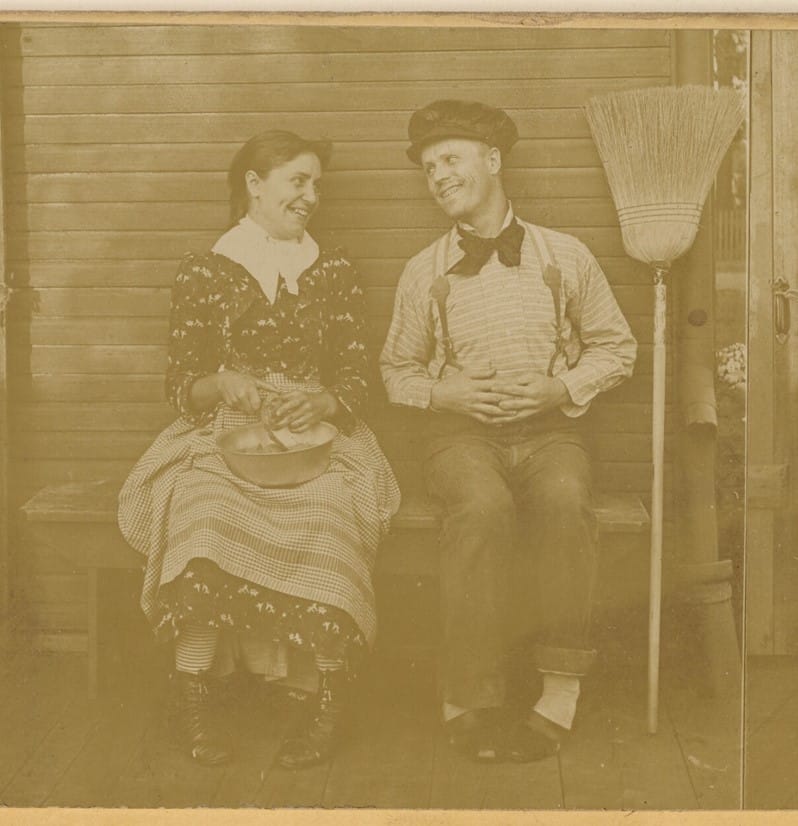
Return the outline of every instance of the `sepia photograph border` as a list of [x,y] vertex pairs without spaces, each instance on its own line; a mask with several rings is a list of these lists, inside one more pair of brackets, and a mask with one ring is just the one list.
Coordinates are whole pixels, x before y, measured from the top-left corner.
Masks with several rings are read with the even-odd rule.
[[[737,826],[741,824],[798,824],[798,812],[769,812],[748,810],[659,812],[655,811],[522,811],[321,809],[317,810],[231,809],[130,810],[126,809],[6,809],[0,809],[0,824],[19,826],[140,826],[187,826],[284,824],[290,826],[357,823],[366,826],[433,826],[499,824],[506,826],[561,826],[591,826],[697,824],[704,826]],[[0,11],[0,23],[68,23],[185,25],[190,24],[302,26],[438,26],[517,28],[562,28],[751,29],[772,30],[798,28],[798,14],[757,10],[726,13],[650,11],[642,12],[564,12],[406,11],[390,13],[379,11],[284,11],[240,12],[219,10],[135,11],[124,9],[109,11],[32,9],[16,11]],[[745,669],[745,637],[743,633],[742,660]]]

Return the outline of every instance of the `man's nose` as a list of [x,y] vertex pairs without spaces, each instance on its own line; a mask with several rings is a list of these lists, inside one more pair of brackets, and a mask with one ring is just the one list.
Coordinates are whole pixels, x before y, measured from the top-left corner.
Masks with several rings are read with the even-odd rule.
[[443,165],[436,165],[431,171],[430,175],[430,179],[433,183],[437,183],[446,178],[448,173]]

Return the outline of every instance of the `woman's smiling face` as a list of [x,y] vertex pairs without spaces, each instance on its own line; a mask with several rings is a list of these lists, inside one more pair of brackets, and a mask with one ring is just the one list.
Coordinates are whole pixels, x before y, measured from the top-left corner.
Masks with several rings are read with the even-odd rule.
[[302,239],[308,221],[318,205],[321,173],[321,162],[315,154],[304,153],[271,170],[263,179],[253,170],[246,172],[246,180],[250,199],[249,216],[263,227],[276,240]]
[[420,158],[430,192],[447,215],[456,220],[472,223],[469,219],[483,207],[495,185],[495,179],[501,165],[497,151],[478,141],[455,138],[450,138],[434,143],[424,148]]

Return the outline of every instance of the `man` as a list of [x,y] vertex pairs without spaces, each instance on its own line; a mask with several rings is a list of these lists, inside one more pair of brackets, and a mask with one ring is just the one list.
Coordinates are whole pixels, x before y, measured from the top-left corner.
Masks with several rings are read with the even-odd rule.
[[[596,556],[596,522],[592,506],[589,458],[576,424],[595,396],[631,375],[636,353],[635,341],[595,258],[578,239],[530,224],[516,217],[504,191],[502,164],[519,133],[507,113],[474,101],[437,101],[415,113],[410,120],[408,157],[423,169],[431,195],[456,226],[408,262],[398,285],[392,324],[379,362],[390,402],[428,410],[424,472],[428,489],[444,506],[441,541],[441,583],[443,618],[442,685],[443,717],[453,744],[475,759],[529,761],[553,754],[573,722],[581,681],[595,656],[587,641]],[[543,676],[541,695],[508,727],[500,710],[506,701],[504,662],[512,635],[509,619],[510,579],[522,595],[521,612],[541,614],[534,663]],[[519,582],[516,565],[532,561],[530,577]]]

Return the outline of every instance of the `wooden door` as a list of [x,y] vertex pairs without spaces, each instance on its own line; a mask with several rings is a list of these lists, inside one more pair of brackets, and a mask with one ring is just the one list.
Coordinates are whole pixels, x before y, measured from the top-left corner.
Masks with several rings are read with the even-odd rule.
[[[798,121],[798,109],[793,98],[798,76],[798,31],[752,32],[751,67],[749,270],[749,372],[747,423],[746,637],[748,654],[798,654],[798,552],[795,546],[796,498],[789,479],[795,473],[798,433],[798,305],[779,290],[798,287]],[[794,318],[790,332],[777,330],[778,318],[790,304]]]
[[[7,315],[6,310],[10,293],[8,286],[6,266],[5,203],[5,184],[4,165],[0,161],[0,626],[5,634],[9,612],[10,577],[9,572],[9,537],[10,509],[8,497],[8,387],[6,337],[7,325]],[[0,160],[4,157],[3,129],[0,129]],[[0,92],[4,91],[5,77],[0,73]]]

